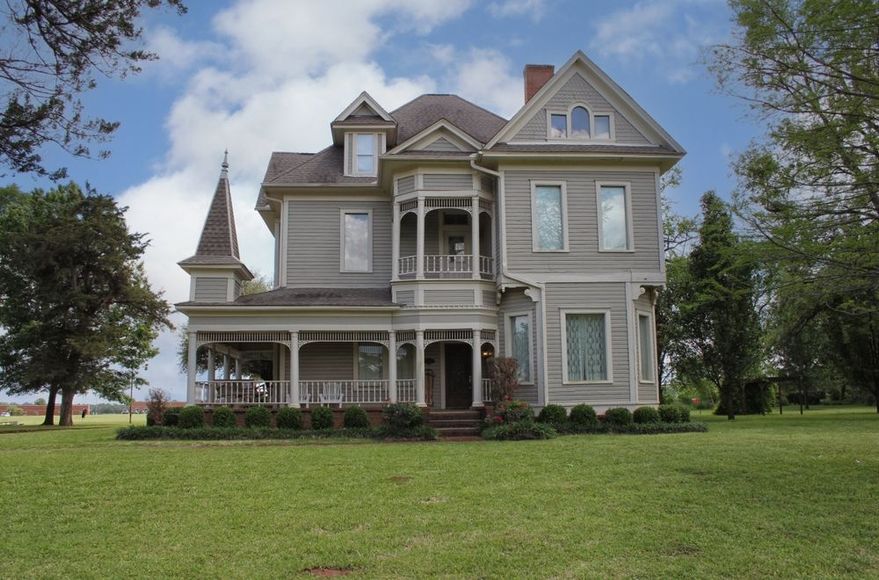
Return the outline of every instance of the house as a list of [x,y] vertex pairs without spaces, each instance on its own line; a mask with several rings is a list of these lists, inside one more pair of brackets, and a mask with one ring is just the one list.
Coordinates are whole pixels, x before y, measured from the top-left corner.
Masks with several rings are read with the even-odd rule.
[[[274,289],[260,294],[242,295],[242,284],[253,276],[240,258],[225,160],[195,255],[179,263],[191,276],[190,299],[176,307],[188,317],[188,357],[194,362],[199,348],[212,352],[206,380],[199,382],[194,364],[188,368],[187,402],[199,404],[381,404],[398,401],[436,409],[478,408],[494,397],[485,361],[498,354],[520,361],[520,397],[534,405],[591,403],[599,412],[610,407],[658,404],[653,304],[665,280],[659,178],[685,154],[681,146],[581,51],[561,67],[529,65],[524,68],[524,106],[508,120],[454,95],[426,94],[390,112],[364,91],[330,123],[331,145],[316,153],[275,152],[270,158],[255,206],[274,238]],[[245,376],[242,365],[260,370]]]

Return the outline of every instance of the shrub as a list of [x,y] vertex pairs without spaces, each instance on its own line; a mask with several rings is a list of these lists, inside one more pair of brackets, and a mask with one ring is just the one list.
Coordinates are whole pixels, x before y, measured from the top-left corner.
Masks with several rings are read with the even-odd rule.
[[266,406],[250,406],[245,413],[245,425],[250,428],[266,428],[270,427],[271,421],[271,412]]
[[672,404],[670,405],[661,405],[659,408],[660,417],[663,422],[672,423],[686,423],[690,421],[690,410],[689,408],[679,404]]
[[180,410],[178,424],[182,428],[200,428],[204,426],[204,412],[201,407],[194,405],[188,405]]
[[346,408],[343,418],[343,424],[345,428],[360,429],[370,428],[370,424],[367,412],[361,407],[356,405]]
[[169,408],[163,413],[161,423],[164,426],[169,426],[173,427],[178,425],[179,421],[179,417],[181,410],[180,408]]
[[333,413],[331,409],[327,407],[316,407],[312,409],[311,416],[311,428],[314,430],[321,430],[332,429],[333,425]]
[[438,439],[438,433],[434,428],[423,424],[415,427],[402,429],[392,429],[387,424],[380,427],[374,431],[375,435],[379,438],[385,439],[402,440],[414,440],[429,441]]
[[293,407],[282,407],[278,412],[276,416],[276,426],[280,429],[286,429],[301,430],[303,425],[302,414],[299,408]]
[[394,403],[386,406],[383,410],[383,422],[390,432],[400,432],[413,429],[421,426],[424,422],[424,417],[420,408],[412,404],[404,403]]
[[530,407],[527,402],[516,400],[511,401],[503,401],[495,408],[495,414],[502,417],[504,423],[514,423],[524,421],[533,421],[534,417],[533,411]]
[[118,431],[116,436],[117,440],[147,440],[151,439],[182,440],[270,440],[348,438],[378,438],[378,434],[372,430],[359,429],[327,430],[316,431],[307,430],[257,428],[238,428],[224,429],[206,428],[184,429],[177,427],[157,427],[133,426],[123,428]]
[[222,428],[224,429],[236,427],[236,420],[235,415],[232,409],[225,406],[214,409],[212,416],[212,426],[215,428]]
[[537,420],[539,422],[554,425],[558,425],[566,423],[568,419],[566,409],[559,405],[550,404],[543,407],[538,415]]
[[516,390],[520,387],[518,376],[519,363],[515,358],[507,357],[495,357],[491,359],[490,372],[490,377],[494,382],[497,399],[501,401],[505,401],[512,400]]
[[491,440],[526,440],[549,439],[556,437],[558,433],[552,426],[541,423],[535,423],[531,421],[519,421],[521,422],[510,423],[489,427],[482,432],[483,438]]
[[569,419],[571,424],[581,427],[592,427],[598,424],[597,416],[594,408],[589,405],[583,404],[578,404],[571,409]]
[[660,421],[660,415],[656,408],[650,407],[638,407],[633,413],[633,419],[635,423],[639,424],[656,423]]
[[168,395],[164,390],[156,388],[151,388],[149,392],[147,403],[147,424],[161,424],[164,415],[167,409]]
[[604,419],[605,423],[612,426],[621,426],[630,425],[632,422],[632,413],[626,408],[610,408],[605,412]]
[[10,416],[23,416],[25,413],[23,409],[20,406],[12,404],[7,407],[7,411]]

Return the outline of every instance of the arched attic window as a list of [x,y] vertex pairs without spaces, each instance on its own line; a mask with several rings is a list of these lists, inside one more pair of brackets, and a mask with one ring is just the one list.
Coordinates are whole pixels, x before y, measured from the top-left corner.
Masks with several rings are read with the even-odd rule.
[[589,113],[586,108],[580,106],[572,108],[571,117],[571,137],[576,138],[588,138],[590,135],[590,126]]

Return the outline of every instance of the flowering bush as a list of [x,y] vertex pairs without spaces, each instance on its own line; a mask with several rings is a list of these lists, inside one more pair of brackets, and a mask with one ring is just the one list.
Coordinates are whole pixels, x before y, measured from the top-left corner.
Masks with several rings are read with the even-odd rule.
[[530,422],[534,420],[534,414],[527,402],[516,400],[509,400],[500,402],[495,409],[495,416],[501,417],[501,423],[514,423],[524,421]]
[[494,381],[498,400],[503,401],[508,401],[512,400],[515,393],[519,386],[518,372],[519,366],[518,362],[515,358],[505,357],[496,357],[492,359],[490,367],[490,376]]

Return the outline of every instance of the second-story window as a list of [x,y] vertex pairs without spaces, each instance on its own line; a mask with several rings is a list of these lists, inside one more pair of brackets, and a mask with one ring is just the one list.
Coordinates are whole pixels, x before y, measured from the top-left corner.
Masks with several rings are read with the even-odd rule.
[[599,249],[605,251],[627,251],[632,250],[631,229],[628,194],[628,184],[607,184],[597,183],[598,196],[599,240]]
[[377,156],[376,139],[376,134],[357,134],[355,137],[355,167],[357,175],[372,176],[376,175]]
[[532,183],[532,249],[536,252],[554,252],[567,250],[566,212],[566,200],[564,183],[560,182]]
[[346,272],[370,272],[372,268],[371,216],[369,211],[348,211],[342,212],[341,227],[341,271]]

